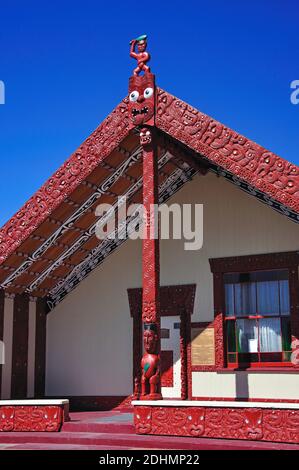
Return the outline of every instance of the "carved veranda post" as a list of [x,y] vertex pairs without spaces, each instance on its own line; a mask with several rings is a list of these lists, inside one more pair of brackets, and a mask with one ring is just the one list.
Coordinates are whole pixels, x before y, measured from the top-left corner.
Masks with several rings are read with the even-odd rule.
[[161,399],[160,342],[159,277],[160,272],[159,257],[159,223],[156,210],[158,206],[158,177],[157,144],[155,125],[155,78],[147,64],[150,58],[149,54],[146,50],[147,45],[146,36],[141,36],[135,40],[131,41],[130,55],[137,60],[137,65],[129,82],[129,110],[132,128],[139,128],[140,143],[143,150],[143,203],[145,216],[142,254],[143,276],[142,312],[144,351],[141,363],[141,388],[138,392],[140,399],[154,400]]

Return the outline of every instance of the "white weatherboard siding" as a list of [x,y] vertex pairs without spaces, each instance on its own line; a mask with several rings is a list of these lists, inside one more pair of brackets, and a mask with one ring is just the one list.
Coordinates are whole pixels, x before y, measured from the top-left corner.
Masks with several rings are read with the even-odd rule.
[[[56,307],[47,317],[47,352],[46,391],[47,395],[126,395],[132,392],[132,328],[127,295],[127,287],[141,287],[141,241],[128,241],[114,253]],[[198,251],[185,251],[182,240],[161,240],[161,285],[169,285],[193,283],[197,285],[195,304],[192,321],[209,321],[213,319],[213,285],[208,258],[299,250],[299,226],[242,191],[222,178],[210,174],[204,177],[198,176],[171,199],[170,203],[202,203],[204,207],[204,237],[203,248]],[[239,394],[242,387],[247,387],[250,397],[265,398],[298,398],[299,375],[291,374],[248,373],[248,387],[240,376],[236,384],[236,374],[220,374],[193,372],[193,396],[222,396],[233,397]]]

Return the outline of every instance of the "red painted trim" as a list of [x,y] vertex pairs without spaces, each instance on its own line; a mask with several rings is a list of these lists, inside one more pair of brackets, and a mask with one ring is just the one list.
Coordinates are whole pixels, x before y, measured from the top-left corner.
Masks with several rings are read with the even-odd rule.
[[262,363],[255,362],[245,367],[240,366],[236,363],[228,363],[227,365],[227,369],[230,370],[235,370],[256,371],[261,371],[268,370],[273,371],[277,370],[286,371],[293,371],[294,369],[294,365],[290,362],[260,362]]
[[12,406],[0,406],[0,432],[59,432],[67,413],[64,405],[60,406],[46,406],[42,405],[28,406],[19,406],[16,405]]
[[264,441],[294,443],[299,443],[299,409],[251,408],[238,407],[234,408],[227,406],[214,408],[211,401],[211,406],[188,407],[154,406],[134,406],[134,418],[136,433],[141,434],[164,435],[199,437],[249,440],[254,441]]
[[[196,288],[195,283],[190,285],[160,286],[160,316],[168,316],[179,315],[181,320],[180,333],[181,372],[181,381],[182,399],[190,399],[192,395],[191,353],[191,333],[190,324],[193,311]],[[142,288],[127,289],[131,316],[133,317],[133,384],[136,378],[140,382],[140,363],[142,355],[141,307],[142,303]]]
[[[3,341],[4,331],[4,310],[5,298],[5,294],[3,290],[0,290],[0,340]],[[0,398],[1,396],[2,378],[2,364],[0,364]]]
[[36,398],[43,398],[45,393],[45,378],[46,356],[46,318],[47,307],[45,299],[37,299],[36,306],[36,322],[35,345],[35,379],[34,394]]
[[249,255],[232,257],[212,258],[209,260],[212,273],[222,273],[243,272],[259,270],[285,269],[295,267],[299,265],[299,251],[292,251],[290,252],[281,252],[262,254]]
[[156,125],[160,129],[198,153],[198,159],[202,155],[215,164],[228,171],[272,198],[299,213],[299,167],[283,159],[259,145],[225,126],[199,111],[172,95],[158,88]]
[[[259,372],[264,372],[285,373],[299,373],[299,370],[292,365],[294,364],[289,363],[283,364],[285,363],[273,363],[271,367],[266,364],[268,363],[263,363],[258,366],[257,365],[250,367],[232,367],[228,366],[227,368],[222,369],[218,369],[217,372],[229,372],[236,371]],[[265,367],[262,365],[265,364]]]
[[116,107],[100,125],[73,154],[53,175],[3,227],[0,232],[0,261],[1,263],[11,255],[14,251],[25,239],[29,237],[32,233],[80,184],[122,141],[129,134],[129,123],[127,105],[127,97]]
[[12,354],[12,366],[11,389],[11,398],[16,399],[23,399],[27,397],[27,377],[28,355],[28,343],[29,321],[29,297],[25,294],[17,294],[14,299],[13,316],[13,331]]

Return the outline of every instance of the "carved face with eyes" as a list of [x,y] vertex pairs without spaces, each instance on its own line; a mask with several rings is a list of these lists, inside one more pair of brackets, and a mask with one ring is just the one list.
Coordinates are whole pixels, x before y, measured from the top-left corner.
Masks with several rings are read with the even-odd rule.
[[147,123],[154,126],[155,95],[155,86],[154,75],[150,73],[146,73],[141,76],[134,76],[130,77],[129,84],[129,114],[131,119],[131,123],[133,127]]
[[150,130],[148,129],[150,128],[142,128],[139,135],[140,135],[140,143],[143,147],[144,146],[151,144],[152,140],[152,135]]

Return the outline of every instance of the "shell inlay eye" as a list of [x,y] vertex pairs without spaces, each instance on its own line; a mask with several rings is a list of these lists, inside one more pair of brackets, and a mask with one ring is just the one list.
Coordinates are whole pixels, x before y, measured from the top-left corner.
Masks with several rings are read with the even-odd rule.
[[146,98],[150,98],[153,94],[154,91],[153,88],[149,87],[145,89],[144,93],[144,97]]
[[131,92],[129,96],[130,101],[132,102],[136,102],[139,96],[139,92],[136,90],[135,90]]

